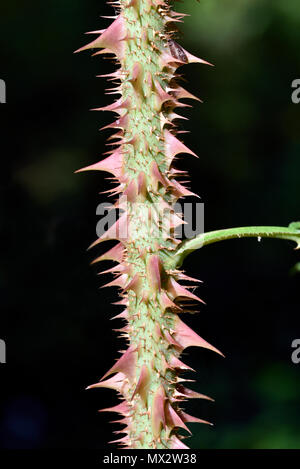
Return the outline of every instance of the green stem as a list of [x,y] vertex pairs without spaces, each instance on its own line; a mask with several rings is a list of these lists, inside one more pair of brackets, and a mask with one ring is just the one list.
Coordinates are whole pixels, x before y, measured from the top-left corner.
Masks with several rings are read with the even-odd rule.
[[180,267],[188,254],[207,245],[225,240],[239,238],[250,237],[254,237],[259,239],[264,238],[275,238],[293,241],[297,243],[296,249],[300,249],[300,222],[295,222],[286,227],[261,226],[255,227],[243,227],[218,230],[205,233],[200,235],[195,238],[184,241],[179,247],[176,253],[176,255],[172,260],[172,268]]

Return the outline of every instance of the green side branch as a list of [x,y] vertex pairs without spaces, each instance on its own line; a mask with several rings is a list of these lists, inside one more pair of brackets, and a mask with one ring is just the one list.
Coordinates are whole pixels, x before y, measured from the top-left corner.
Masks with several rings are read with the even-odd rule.
[[202,234],[192,239],[186,240],[179,246],[175,255],[170,262],[170,268],[176,268],[181,266],[187,255],[207,245],[226,240],[240,238],[254,237],[259,239],[266,238],[274,238],[293,241],[297,244],[296,249],[300,249],[300,222],[293,222],[287,227],[260,226],[232,228],[213,231]]

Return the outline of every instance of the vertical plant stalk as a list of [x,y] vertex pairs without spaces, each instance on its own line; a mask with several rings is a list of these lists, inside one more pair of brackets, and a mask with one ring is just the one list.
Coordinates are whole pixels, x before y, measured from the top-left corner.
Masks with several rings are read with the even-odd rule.
[[176,70],[183,65],[190,63],[208,63],[188,53],[173,40],[174,25],[185,16],[171,10],[168,1],[158,0],[122,0],[112,3],[117,13],[112,24],[104,31],[97,31],[99,37],[79,50],[100,49],[93,54],[114,54],[120,67],[107,77],[118,84],[108,92],[121,96],[114,103],[98,110],[117,113],[117,120],[104,128],[116,129],[116,133],[108,139],[113,147],[105,159],[79,171],[94,170],[110,172],[117,185],[111,192],[119,197],[115,205],[124,211],[116,223],[91,246],[114,238],[118,244],[94,261],[112,260],[118,264],[109,270],[116,278],[106,286],[120,287],[121,305],[126,309],[116,317],[125,319],[126,326],[119,330],[128,343],[128,348],[100,381],[88,388],[110,388],[117,391],[122,402],[114,408],[101,410],[119,413],[125,428],[119,432],[126,435],[115,440],[127,448],[145,448],[150,449],[187,448],[178,430],[183,429],[190,433],[185,423],[192,422],[209,423],[183,412],[180,405],[188,398],[211,399],[187,388],[183,384],[182,372],[191,369],[180,360],[181,352],[192,345],[222,353],[203,339],[181,320],[181,313],[194,308],[191,303],[203,301],[191,292],[191,286],[181,286],[180,281],[196,282],[177,269],[166,268],[180,243],[174,236],[174,230],[183,223],[182,218],[174,213],[173,206],[180,197],[194,195],[178,180],[184,173],[175,169],[173,164],[178,154],[195,154],[176,137],[176,121],[181,118],[173,110],[185,106],[180,100],[187,98],[197,99],[178,84]]

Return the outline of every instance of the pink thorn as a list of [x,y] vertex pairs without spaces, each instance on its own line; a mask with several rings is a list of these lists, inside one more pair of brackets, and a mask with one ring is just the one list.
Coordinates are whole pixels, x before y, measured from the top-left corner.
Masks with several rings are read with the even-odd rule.
[[85,33],[86,35],[93,34],[98,34],[96,35],[102,34],[107,30],[105,29],[101,30],[90,31]]
[[201,280],[190,277],[186,275],[181,272],[177,274],[177,278],[181,280],[190,281],[190,282],[203,283]]
[[170,228],[173,229],[184,224],[187,224],[187,222],[186,222],[175,213],[174,214],[170,214]]
[[187,398],[193,398],[191,399],[197,398],[202,399],[209,400],[213,402],[215,400],[205,395],[189,389],[180,384],[178,384],[177,387],[177,391],[183,396]]
[[157,188],[158,181],[159,182],[163,185],[161,186],[167,186],[168,184],[168,183],[160,171],[156,162],[154,160],[151,165],[151,173],[155,188]]
[[159,256],[155,255],[152,255],[148,260],[148,274],[150,278],[150,282],[154,289],[159,291],[160,293],[161,289],[161,262]]
[[198,418],[190,415],[182,411],[180,411],[180,416],[181,416],[183,421],[187,423],[200,423],[207,424],[213,426],[213,424],[209,422]]
[[139,173],[138,178],[138,194],[142,194],[145,198],[146,197],[147,191],[147,182],[145,173],[143,171]]
[[173,436],[172,439],[172,449],[189,449],[180,439],[175,436]]
[[167,93],[162,87],[159,82],[159,81],[156,80],[155,83],[156,93],[158,104],[158,110],[160,111],[163,104],[168,101],[172,101],[174,100],[173,96]]
[[175,340],[179,343],[182,349],[192,346],[196,346],[204,348],[211,350],[224,357],[224,355],[216,348],[203,339],[188,326],[182,321],[177,316],[176,321],[176,325],[175,327],[176,331],[174,335]]
[[[112,318],[111,319],[111,320],[118,319],[126,319],[127,321],[128,317],[128,313],[127,310],[124,310],[123,312],[117,315]],[[112,303],[115,304],[117,303]]]
[[170,429],[171,428],[177,427],[185,429],[187,432],[191,434],[191,432],[187,427],[184,422],[177,413],[174,409],[169,402],[166,405],[166,419],[167,425]]
[[113,225],[99,238],[88,248],[92,248],[100,243],[104,241],[116,239],[120,241],[128,239],[128,222],[127,213],[125,212],[117,221],[114,225]]
[[116,440],[110,441],[107,443],[110,444],[121,443],[122,445],[126,445],[126,447],[129,442],[129,437],[127,436],[124,437]]
[[174,298],[181,297],[185,297],[199,302],[204,303],[201,299],[189,291],[178,283],[171,277],[169,280],[169,282],[167,290],[172,294]]
[[117,149],[116,151],[112,153],[109,157],[97,163],[81,169],[76,171],[76,173],[87,171],[94,171],[92,170],[101,171],[105,171],[113,174],[116,178],[120,179],[122,175],[123,167],[123,155],[121,149]]
[[158,322],[156,322],[154,327],[156,338],[159,339],[162,337],[162,333],[160,325]]
[[[110,54],[115,55],[115,53],[111,50],[107,48],[106,48],[104,49],[103,49],[97,52],[92,54],[92,57],[100,55]],[[77,51],[75,52],[81,52],[79,51],[81,50]]]
[[120,129],[124,130],[126,128],[128,120],[128,116],[126,115],[124,115],[112,123],[105,126],[100,129],[102,131],[108,129]]
[[171,39],[169,42],[169,49],[171,53],[171,57],[172,57],[169,61],[170,66],[172,63],[176,63],[180,64],[176,67],[189,63],[200,63],[213,66],[210,63],[193,55],[188,52],[181,46]]
[[180,350],[182,350],[182,348],[181,344],[174,339],[168,330],[164,330],[164,335],[169,344],[174,346],[176,348]]
[[128,304],[128,300],[126,297],[121,300],[117,302],[112,303],[115,305],[119,305],[124,306],[122,305],[127,306]]
[[165,136],[166,150],[166,154],[167,158],[171,161],[177,154],[184,153],[190,154],[196,157],[197,157],[197,155],[187,147],[179,140],[172,134],[167,130],[164,131]]
[[206,61],[191,54],[185,50],[183,49],[184,52],[188,60],[188,63],[199,63],[211,66],[215,66],[209,62]]
[[145,363],[142,367],[139,379],[137,385],[133,394],[132,399],[134,398],[136,394],[140,394],[145,406],[147,407],[148,389],[150,382],[150,374],[148,368],[146,364]]
[[161,295],[161,303],[164,310],[168,308],[172,309],[173,310],[181,310],[181,308],[179,307],[173,302],[171,300],[166,293],[166,292],[163,291]]
[[137,197],[137,193],[138,189],[135,180],[132,180],[126,188],[123,193],[123,197],[121,198],[125,197],[126,199],[127,200],[132,203],[136,202]]
[[122,57],[124,50],[124,40],[126,37],[126,30],[124,18],[120,15],[98,38],[87,45],[74,52],[76,53],[85,50],[89,49],[100,48],[106,48],[113,53],[117,55],[119,59]]
[[108,81],[121,80],[121,76],[122,76],[119,70],[116,71],[112,73],[106,74],[96,75],[97,78],[107,78],[108,80]]
[[165,400],[166,398],[164,389],[162,385],[160,385],[158,389],[156,391],[153,398],[152,409],[152,425],[154,436],[157,437],[159,436],[161,430],[161,426],[165,427],[166,425],[165,414]]
[[176,357],[174,356],[172,356],[170,360],[170,364],[172,368],[177,368],[183,370],[189,370],[194,372],[195,370],[187,365],[185,364]]
[[170,121],[172,122],[172,121],[177,119],[182,120],[189,120],[189,119],[176,113],[173,112],[168,115],[170,116],[168,116]]
[[192,99],[197,101],[202,102],[199,98],[190,93],[186,90],[183,88],[178,86],[178,87],[173,90],[173,93],[176,99]]
[[[163,51],[159,60],[161,69],[172,66],[172,63],[174,63],[174,57],[171,55],[172,54],[166,51]],[[175,66],[174,68],[176,68]]]
[[102,286],[101,288],[114,287],[119,287],[123,289],[125,287],[127,280],[127,276],[128,275],[125,274],[121,275],[114,280]]
[[141,93],[143,84],[143,68],[141,64],[137,62],[133,65],[132,72],[130,80],[135,88],[137,92]]
[[132,280],[125,286],[124,287],[124,291],[128,291],[131,290],[135,292],[137,294],[139,294],[142,287],[142,281],[140,276],[139,273],[136,273]]
[[118,114],[122,114],[121,113],[120,111],[124,109],[129,109],[130,105],[130,101],[128,97],[124,102],[123,98],[120,98],[120,99],[111,104],[104,107],[92,109],[92,110],[97,111],[108,111],[117,112]]
[[130,266],[128,265],[124,265],[120,263],[108,269],[102,271],[97,274],[97,275],[101,275],[111,273],[115,275],[117,274],[118,275],[122,273],[123,274],[129,274],[131,270]]
[[129,413],[130,409],[129,405],[124,401],[119,404],[113,407],[101,409],[100,408],[99,412],[113,412],[121,414],[126,416]]
[[118,244],[104,254],[99,257],[92,262],[91,264],[93,264],[97,263],[101,261],[110,260],[120,263],[123,261],[124,253],[124,247],[122,243],[118,243]]
[[121,393],[122,387],[123,389],[125,376],[123,373],[117,373],[116,375],[109,379],[101,382],[99,382],[93,385],[91,385],[86,388],[87,390],[91,389],[100,388],[107,388],[115,390]]
[[122,328],[117,329],[113,329],[113,331],[117,332],[121,332],[128,333],[131,329],[129,325],[127,325]]
[[[130,419],[126,417],[118,420],[110,421],[110,423],[116,423],[125,424],[127,427],[128,430],[128,426],[130,422]],[[127,430],[126,431],[127,433]]]
[[[172,179],[170,179],[170,188],[172,192],[172,193],[176,198],[176,200],[182,197],[192,196],[196,196],[197,195],[193,193],[187,189],[182,185],[176,181],[172,175],[171,174]],[[200,198],[199,196],[196,197]]]
[[100,383],[104,379],[110,375],[114,373],[121,373],[127,376],[131,382],[135,377],[135,369],[137,357],[136,346],[130,346],[120,358],[106,374],[101,378]]

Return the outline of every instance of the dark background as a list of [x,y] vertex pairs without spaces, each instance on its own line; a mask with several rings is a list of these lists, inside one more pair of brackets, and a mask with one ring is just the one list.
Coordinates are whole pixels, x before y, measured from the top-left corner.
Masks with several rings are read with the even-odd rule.
[[[1,265],[0,269],[1,303],[0,336],[7,344],[7,365],[1,365],[0,444],[2,448],[104,448],[112,436],[111,414],[96,414],[98,409],[117,402],[116,396],[109,390],[84,391],[86,386],[97,381],[112,364],[121,345],[112,329],[122,325],[109,319],[120,309],[110,304],[117,299],[117,291],[97,289],[102,283],[89,263],[98,252],[86,252],[86,247],[95,239],[96,207],[104,199],[98,193],[111,187],[102,174],[73,175],[76,169],[96,161],[104,150],[104,142],[109,133],[98,133],[97,129],[111,121],[113,115],[88,112],[90,108],[110,103],[112,98],[104,95],[105,81],[94,76],[114,70],[110,61],[91,57],[89,53],[73,55],[73,51],[85,43],[84,31],[104,28],[110,22],[98,16],[112,14],[112,10],[97,0],[9,1],[1,5],[0,36],[1,41],[0,76],[7,83],[7,104],[0,105],[1,123]],[[203,0],[199,2],[188,0],[176,8],[189,14],[180,41],[186,49],[214,63],[215,68],[193,65],[184,68],[190,91],[204,99],[204,103],[184,112],[190,119],[185,128],[191,131],[184,141],[201,156],[199,160],[184,156],[179,166],[191,171],[192,189],[200,194],[205,205],[205,230],[246,225],[286,225],[299,219],[300,107],[291,102],[291,82],[300,76],[300,0]],[[185,361],[198,370],[194,388],[215,398],[216,402],[193,402],[186,408],[200,417],[215,422],[215,428],[193,425],[194,436],[187,443],[194,448],[300,448],[300,366],[291,362],[291,341],[300,337],[299,294],[300,277],[290,272],[300,258],[290,242],[251,239],[227,242],[206,247],[187,259],[185,266],[188,273],[205,281],[198,291],[207,304],[200,314],[186,320],[202,335],[226,354],[225,360],[204,350],[189,348]]]

